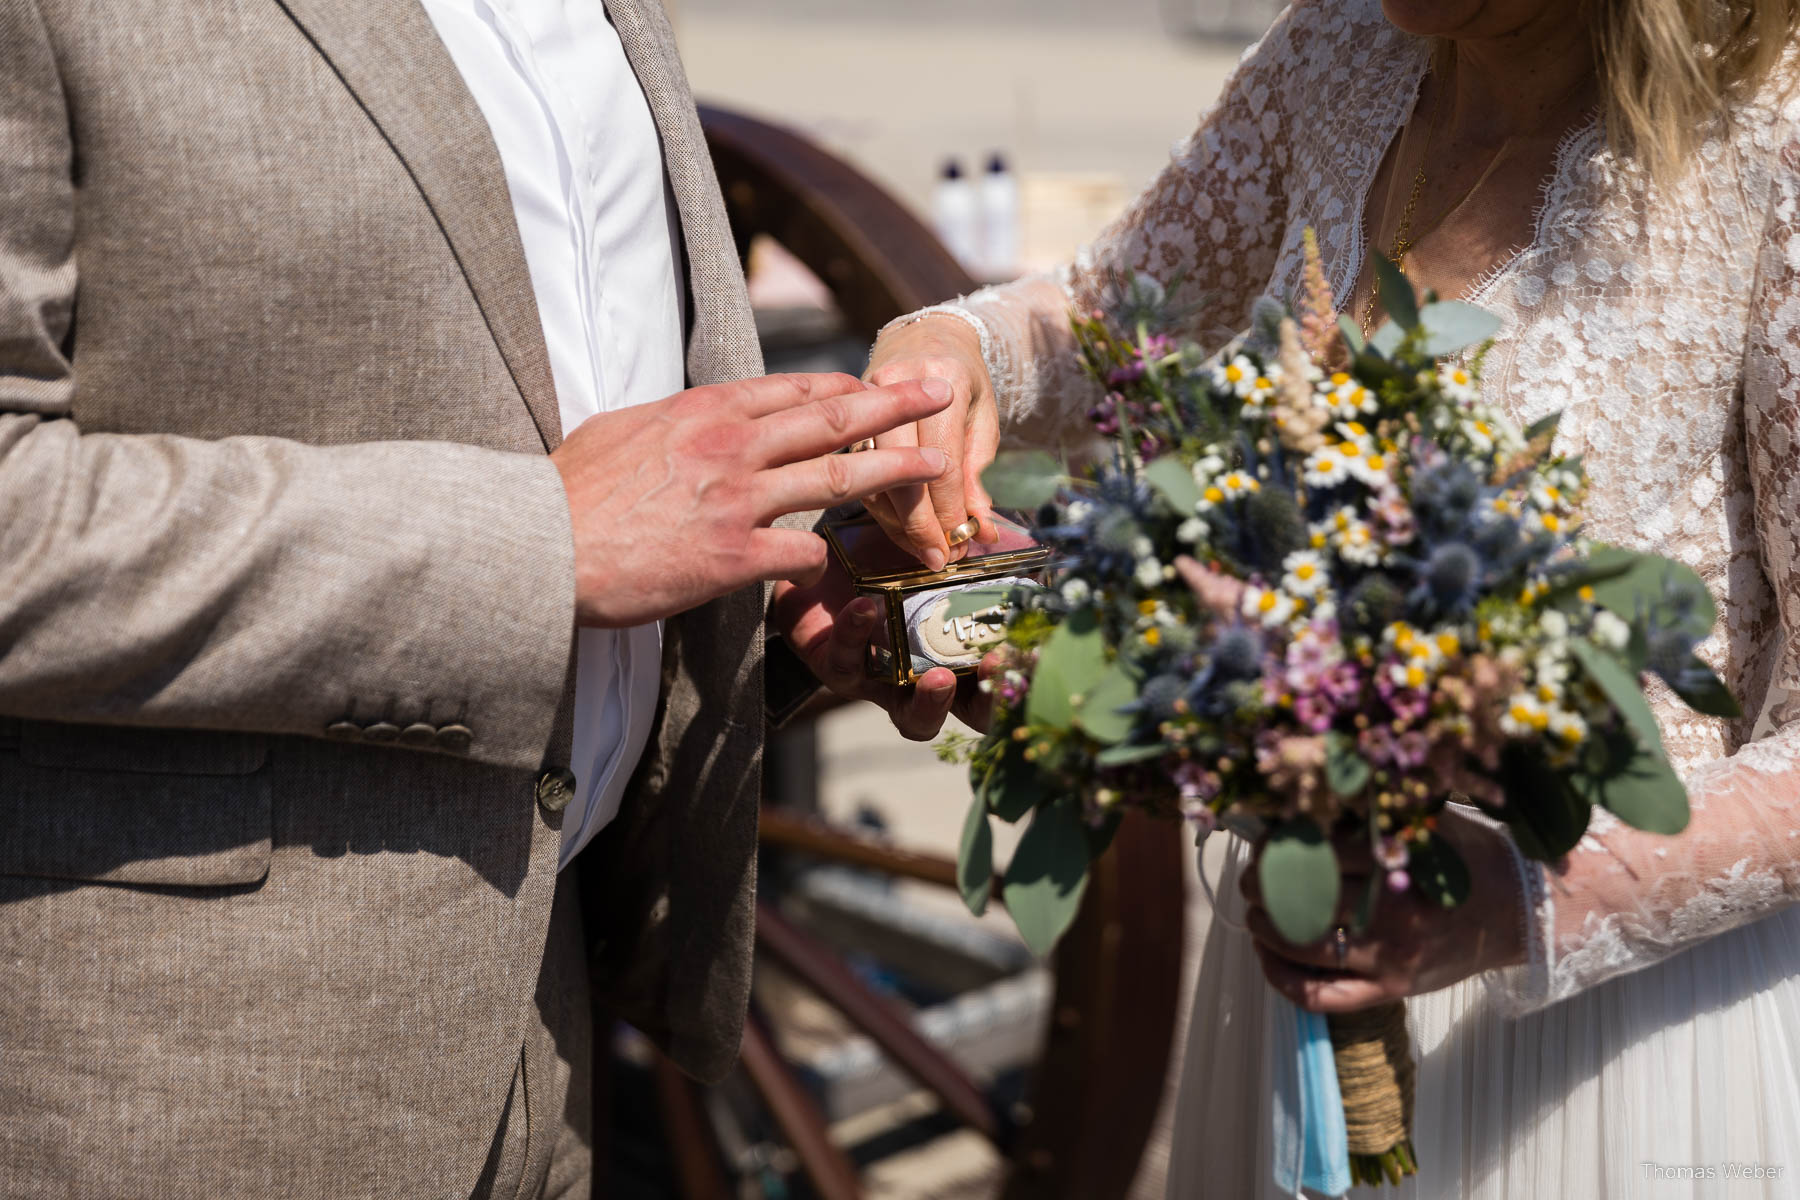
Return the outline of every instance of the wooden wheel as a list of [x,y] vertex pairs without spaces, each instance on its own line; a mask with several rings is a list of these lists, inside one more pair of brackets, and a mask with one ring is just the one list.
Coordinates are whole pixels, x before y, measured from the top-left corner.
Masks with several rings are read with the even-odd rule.
[[[1095,866],[1079,917],[1055,955],[1047,1029],[1022,1103],[1002,1105],[958,1060],[918,1032],[905,1014],[851,970],[831,945],[769,898],[758,907],[759,953],[840,1015],[959,1124],[990,1140],[1007,1162],[1000,1194],[1006,1200],[1109,1200],[1126,1195],[1155,1118],[1171,1053],[1183,943],[1182,842],[1172,826],[1136,818],[1124,822],[1108,855]],[[702,108],[702,118],[742,251],[756,234],[770,234],[829,286],[851,332],[868,338],[895,316],[973,289],[974,281],[906,209],[852,167],[790,131],[718,109]],[[746,1032],[741,1073],[813,1192],[824,1200],[848,1200],[861,1194],[857,1171],[844,1150],[832,1143],[821,1107],[759,1019]],[[766,857],[830,863],[955,889],[954,862],[904,851],[835,828],[792,802],[816,764],[772,762],[760,836]],[[654,1068],[658,1111],[678,1161],[677,1176],[684,1200],[710,1200],[730,1194],[708,1133],[707,1096],[664,1062]]]

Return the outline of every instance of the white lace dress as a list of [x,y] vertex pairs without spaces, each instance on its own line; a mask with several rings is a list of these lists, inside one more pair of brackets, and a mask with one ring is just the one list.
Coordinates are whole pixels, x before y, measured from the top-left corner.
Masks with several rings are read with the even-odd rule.
[[[1800,1196],[1800,907],[1800,677],[1800,107],[1770,99],[1746,106],[1710,137],[1684,184],[1657,192],[1609,153],[1597,121],[1563,143],[1529,245],[1483,280],[1470,297],[1506,318],[1504,340],[1487,362],[1487,387],[1523,422],[1562,409],[1561,449],[1584,455],[1592,483],[1587,522],[1597,538],[1659,550],[1697,568],[1719,598],[1722,628],[1702,650],[1743,701],[1746,717],[1732,723],[1696,717],[1665,692],[1654,697],[1668,748],[1688,779],[1695,818],[1679,839],[1639,834],[1602,815],[1563,871],[1531,869],[1534,963],[1504,979],[1468,982],[1410,1003],[1420,1073],[1416,1143],[1422,1172],[1400,1195],[1491,1199]],[[1302,228],[1314,225],[1338,295],[1347,295],[1364,254],[1361,220],[1372,175],[1415,100],[1430,48],[1384,23],[1376,0],[1300,0],[1247,55],[1218,105],[1152,188],[1066,272],[979,293],[960,305],[982,328],[1009,444],[1071,445],[1087,438],[1084,415],[1097,396],[1078,370],[1066,326],[1069,306],[1095,307],[1109,270],[1134,269],[1182,282],[1196,337],[1214,346],[1244,326],[1257,296],[1299,292]],[[1271,1195],[1266,1030],[1272,1000],[1244,936],[1215,919],[1199,981],[1183,1079],[1170,1195],[1241,1200]],[[1234,909],[1237,851],[1219,894]]]

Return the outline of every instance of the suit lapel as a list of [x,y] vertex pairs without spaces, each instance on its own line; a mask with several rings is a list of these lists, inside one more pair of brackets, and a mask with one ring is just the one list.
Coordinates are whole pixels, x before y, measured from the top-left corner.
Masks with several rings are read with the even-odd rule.
[[547,449],[554,449],[561,441],[561,421],[540,320],[500,158],[488,125],[418,0],[277,0],[331,64],[408,169],[452,247],[487,324]]

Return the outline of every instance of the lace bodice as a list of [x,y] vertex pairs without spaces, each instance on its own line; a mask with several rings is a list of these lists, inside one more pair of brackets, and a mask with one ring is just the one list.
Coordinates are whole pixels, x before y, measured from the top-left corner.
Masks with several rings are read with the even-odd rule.
[[[1637,833],[1600,811],[1587,838],[1560,868],[1531,872],[1541,961],[1512,991],[1522,1007],[1546,1003],[1774,911],[1800,897],[1800,107],[1773,95],[1744,106],[1706,140],[1695,169],[1677,186],[1657,190],[1610,152],[1597,119],[1564,140],[1528,246],[1482,279],[1471,298],[1503,315],[1506,332],[1485,365],[1487,390],[1523,422],[1563,409],[1559,449],[1584,456],[1592,484],[1586,517],[1593,537],[1663,552],[1698,569],[1720,601],[1721,627],[1701,650],[1742,700],[1746,716],[1732,723],[1695,716],[1664,690],[1652,695],[1670,754],[1687,777],[1695,815],[1688,831],[1674,840]],[[1338,295],[1347,296],[1364,255],[1361,213],[1382,156],[1414,104],[1430,48],[1386,24],[1375,0],[1299,0],[1246,55],[1217,106],[1136,204],[1063,272],[977,293],[960,304],[984,329],[1007,441],[1069,449],[1088,438],[1084,414],[1099,396],[1079,369],[1067,326],[1069,307],[1094,308],[1113,273],[1131,269],[1180,282],[1180,299],[1193,305],[1188,333],[1213,348],[1243,328],[1258,296],[1298,294],[1303,228],[1314,226]]]

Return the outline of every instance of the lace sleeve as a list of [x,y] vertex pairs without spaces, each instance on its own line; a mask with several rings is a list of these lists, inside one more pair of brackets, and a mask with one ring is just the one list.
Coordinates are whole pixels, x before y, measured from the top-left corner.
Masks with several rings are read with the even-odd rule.
[[1503,996],[1516,1011],[1540,1007],[1621,974],[1649,966],[1694,944],[1771,914],[1800,899],[1800,147],[1783,159],[1774,189],[1752,303],[1743,370],[1743,431],[1750,484],[1745,515],[1771,596],[1765,637],[1775,663],[1765,696],[1743,697],[1754,719],[1749,740],[1732,755],[1701,765],[1686,779],[1694,816],[1687,831],[1674,839],[1641,834],[1603,813],[1562,870],[1548,872],[1536,896],[1535,969],[1503,982]]
[[1309,28],[1314,0],[1303,0],[1284,12],[1261,41],[1249,49],[1196,133],[1176,148],[1172,160],[1148,190],[1072,264],[1060,271],[977,292],[952,306],[985,327],[988,362],[1007,443],[1063,449],[1088,438],[1084,415],[1099,398],[1098,387],[1080,371],[1069,326],[1070,310],[1099,306],[1109,281],[1126,272],[1146,272],[1166,284],[1180,283],[1175,299],[1189,308],[1184,330],[1211,350],[1248,325],[1250,309],[1274,271],[1284,224],[1283,178],[1288,161],[1283,109],[1300,74],[1304,45],[1318,34]]

